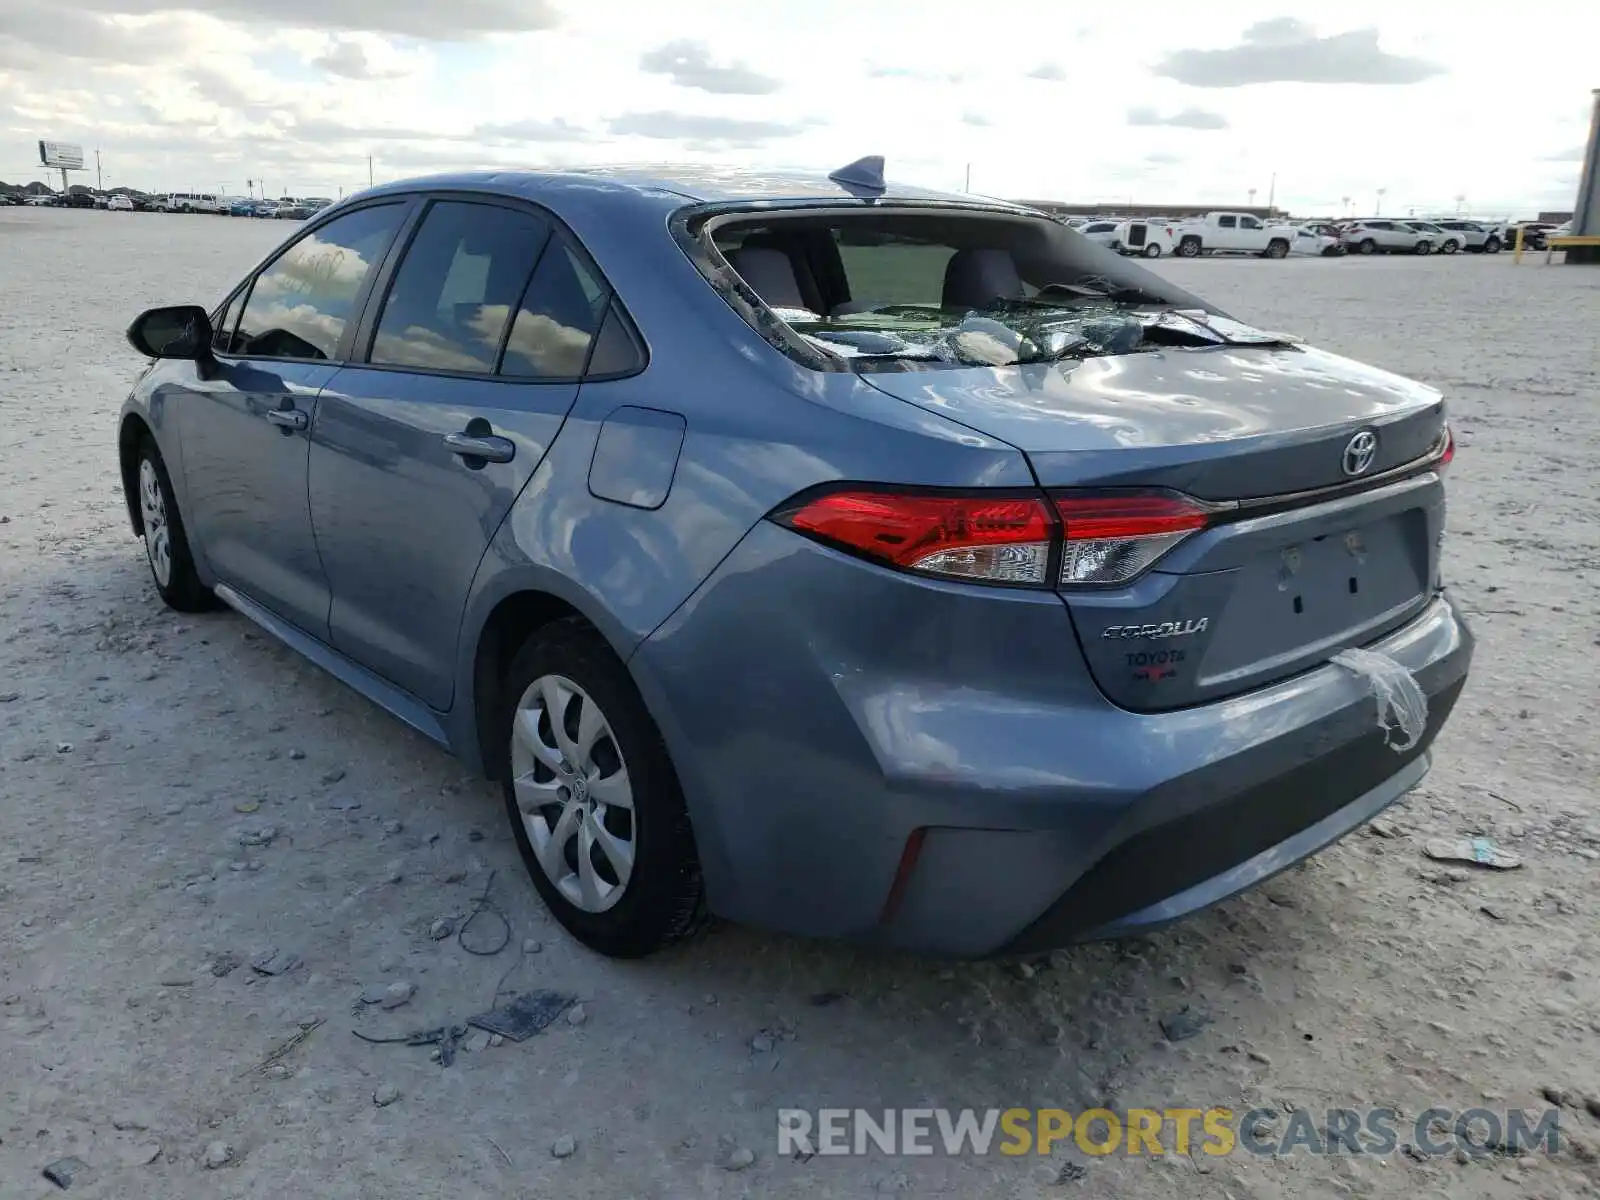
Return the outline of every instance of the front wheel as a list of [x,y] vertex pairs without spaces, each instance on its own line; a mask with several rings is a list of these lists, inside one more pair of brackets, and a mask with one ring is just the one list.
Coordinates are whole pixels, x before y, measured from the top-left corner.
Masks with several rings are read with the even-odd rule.
[[1459,249],[1458,243],[1453,240],[1446,240],[1440,248],[1440,252],[1446,255],[1454,255]]
[[1502,243],[1500,239],[1496,237],[1489,237],[1484,243],[1482,248],[1484,252],[1492,254],[1497,253],[1502,249]]
[[1377,245],[1374,239],[1368,238],[1358,243],[1358,252],[1363,255],[1374,255],[1377,251]]
[[1162,249],[1160,245],[1153,242],[1147,243],[1142,252],[1143,257],[1152,259],[1159,258],[1162,253]]
[[179,612],[200,612],[215,607],[215,596],[200,582],[188,543],[184,525],[164,462],[153,440],[147,435],[139,445],[136,472],[137,499],[147,559],[157,591],[168,606]]
[[1178,245],[1176,253],[1180,256],[1192,258],[1200,256],[1202,249],[1202,244],[1199,237],[1184,237]]
[[665,745],[624,664],[591,628],[576,619],[553,623],[537,631],[515,656],[504,683],[505,708],[500,719],[504,796],[515,839],[534,884],[555,918],[577,939],[598,952],[615,957],[642,957],[683,938],[702,925],[706,911],[699,863],[685,803]]

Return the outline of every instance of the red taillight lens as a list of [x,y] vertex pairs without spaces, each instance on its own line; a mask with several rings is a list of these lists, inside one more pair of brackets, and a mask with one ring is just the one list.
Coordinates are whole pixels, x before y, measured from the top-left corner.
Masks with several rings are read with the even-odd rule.
[[1062,493],[1052,497],[1064,529],[1065,545],[1060,575],[1062,585],[1098,586],[1122,584],[1131,581],[1185,539],[1208,524],[1213,511],[1201,503],[1173,493],[1080,494]]
[[984,494],[950,495],[910,494],[863,489],[851,489],[826,493],[774,514],[774,519],[792,529],[901,568],[937,576],[994,583],[1043,585],[1047,582],[1050,551],[1057,531],[1054,517],[1042,498]]
[[[1047,504],[1042,496],[976,493],[960,494],[903,493],[866,487],[848,487],[812,495],[772,514],[776,522],[827,543],[898,568],[943,578],[1012,585],[1106,586],[1128,583],[1187,537],[1208,525],[1215,510],[1201,502],[1172,492],[1055,493]],[[1058,579],[1051,581],[1049,563],[1058,543],[1062,549]]]
[[1441,472],[1452,464],[1456,451],[1456,446],[1453,436],[1453,432],[1447,424],[1444,431],[1444,446],[1435,469]]

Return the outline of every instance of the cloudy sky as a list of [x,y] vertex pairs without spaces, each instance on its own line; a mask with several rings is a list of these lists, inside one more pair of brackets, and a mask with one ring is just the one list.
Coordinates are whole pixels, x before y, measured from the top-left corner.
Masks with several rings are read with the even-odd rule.
[[40,179],[38,138],[100,148],[106,186],[244,193],[247,180],[265,181],[269,194],[336,194],[366,185],[369,154],[378,180],[456,168],[692,160],[829,169],[867,153],[884,153],[893,179],[957,189],[994,195],[1098,202],[1247,203],[1250,189],[1301,212],[1371,211],[1382,188],[1384,211],[1470,211],[1497,216],[1571,205],[1587,128],[1600,34],[1600,6],[1568,0],[1450,6],[1408,0],[1251,3],[1146,0],[1138,4],[1069,4],[1051,0],[429,0],[0,0],[0,180]]

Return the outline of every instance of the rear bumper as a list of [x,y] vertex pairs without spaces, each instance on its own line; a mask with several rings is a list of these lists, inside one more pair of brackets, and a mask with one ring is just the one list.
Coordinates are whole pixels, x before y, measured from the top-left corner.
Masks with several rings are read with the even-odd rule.
[[1417,784],[1429,767],[1429,749],[1465,683],[1473,646],[1471,634],[1444,597],[1373,646],[1408,667],[1430,699],[1427,734],[1405,754],[1388,748],[1366,682],[1331,664],[1220,702],[1161,713],[1136,714],[1110,704],[1087,677],[1064,607],[1047,594],[973,595],[976,589],[914,581],[850,560],[775,528],[759,528],[680,612],[640,648],[631,665],[679,768],[699,844],[712,909],[724,917],[808,935],[842,937],[933,954],[967,957],[1032,950],[1161,925],[1248,888],[1334,841]]

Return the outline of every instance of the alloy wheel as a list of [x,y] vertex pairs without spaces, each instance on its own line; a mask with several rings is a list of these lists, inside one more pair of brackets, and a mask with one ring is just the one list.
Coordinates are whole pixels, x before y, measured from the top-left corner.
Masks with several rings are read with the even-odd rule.
[[541,868],[565,898],[581,910],[595,914],[609,910],[623,898],[633,873],[637,839],[633,793],[627,766],[607,718],[593,698],[569,678],[552,674],[534,680],[519,699],[512,724],[511,745],[512,785],[525,830]]
[[164,588],[170,584],[172,575],[171,537],[164,494],[153,462],[148,458],[143,458],[139,468],[139,491],[141,518],[144,531],[147,556],[157,583]]

